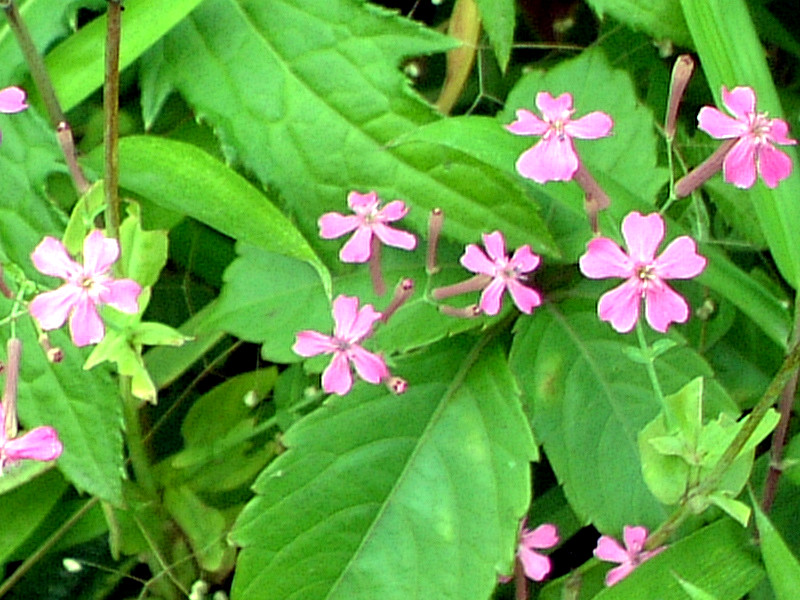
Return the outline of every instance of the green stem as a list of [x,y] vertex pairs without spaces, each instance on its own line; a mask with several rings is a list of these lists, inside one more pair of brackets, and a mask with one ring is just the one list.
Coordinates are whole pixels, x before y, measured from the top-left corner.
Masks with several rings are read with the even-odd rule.
[[668,431],[673,431],[675,427],[675,420],[670,409],[667,404],[665,398],[654,364],[653,352],[647,343],[641,321],[637,321],[636,328],[637,336],[643,357],[646,359],[645,366],[653,389],[662,407]]
[[[714,491],[722,478],[736,459],[768,411],[781,395],[784,389],[792,378],[800,365],[800,344],[796,344],[786,358],[765,392],[746,420],[739,432],[725,451],[711,473],[691,492],[691,496],[703,497]],[[655,532],[648,539],[646,548],[651,549],[661,545],[668,541],[682,523],[692,512],[690,502],[686,502]]]
[[25,560],[0,586],[0,598],[6,595],[25,575],[37,562],[43,558],[67,532],[79,522],[81,518],[99,502],[99,498],[95,497],[88,501],[80,508],[66,521],[41,545],[29,556]]
[[5,12],[9,25],[15,36],[26,61],[32,77],[46,108],[51,125],[56,131],[58,140],[77,191],[82,196],[89,188],[89,183],[77,161],[77,156],[71,131],[57,97],[45,65],[22,18],[16,5],[13,0],[0,0],[0,6]]
[[106,48],[105,53],[104,112],[105,117],[104,136],[104,188],[106,209],[105,222],[107,236],[118,239],[120,219],[118,138],[119,138],[119,65],[121,30],[121,15],[122,9],[121,0],[108,0]]
[[132,395],[131,388],[131,379],[127,376],[120,376],[120,389],[122,398],[128,448],[130,461],[137,482],[145,492],[152,496],[156,496],[157,488],[156,483],[150,468],[150,463],[142,434],[139,411],[139,400]]

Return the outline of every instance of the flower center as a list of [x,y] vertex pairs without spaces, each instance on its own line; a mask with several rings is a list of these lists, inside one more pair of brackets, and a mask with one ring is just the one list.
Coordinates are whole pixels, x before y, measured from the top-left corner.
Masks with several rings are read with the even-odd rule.
[[635,272],[641,283],[642,288],[642,292],[644,292],[652,281],[656,280],[655,267],[651,264],[644,264],[636,267]]
[[772,126],[772,120],[768,118],[768,112],[764,112],[762,113],[758,113],[751,115],[750,120],[751,120],[750,127],[752,135],[756,138],[758,143],[763,143],[769,140]]

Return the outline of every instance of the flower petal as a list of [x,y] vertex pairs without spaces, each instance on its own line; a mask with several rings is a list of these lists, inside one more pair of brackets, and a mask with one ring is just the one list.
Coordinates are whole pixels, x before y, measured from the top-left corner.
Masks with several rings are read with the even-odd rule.
[[509,267],[513,268],[520,273],[528,273],[534,271],[539,265],[541,260],[539,256],[533,253],[529,245],[524,245],[517,249],[509,262]]
[[505,263],[507,259],[505,242],[503,234],[499,231],[495,231],[489,234],[483,234],[482,237],[483,243],[489,257],[496,265],[499,263]]
[[545,118],[551,122],[559,120],[565,121],[569,119],[573,111],[573,96],[569,93],[563,93],[559,96],[555,98],[548,92],[544,91],[537,94],[535,101],[537,107]]
[[523,568],[525,575],[530,579],[538,582],[544,580],[551,571],[551,562],[550,558],[532,550],[520,548],[518,556]]
[[142,290],[141,286],[135,281],[131,279],[117,279],[104,282],[104,288],[99,297],[100,302],[107,304],[120,311],[130,314],[135,314],[139,312],[138,298]]
[[755,114],[756,108],[756,96],[754,91],[751,87],[741,86],[737,87],[730,91],[724,86],[722,88],[722,99],[723,103],[726,107],[738,120],[747,122],[750,115]]
[[586,253],[579,258],[579,268],[585,276],[594,279],[601,279],[613,277],[629,278],[634,274],[634,264],[628,255],[612,240],[608,238],[595,238],[588,243]]
[[345,244],[340,251],[339,255],[342,262],[355,263],[361,263],[368,262],[371,255],[371,251],[372,229],[366,226],[359,226],[353,235]]
[[334,337],[340,340],[349,340],[358,316],[359,298],[340,295],[333,300],[332,310],[333,318],[335,323],[334,332]]
[[388,203],[378,211],[378,217],[381,222],[390,222],[398,220],[406,216],[408,209],[404,202],[399,200],[395,200]]
[[364,380],[374,384],[378,384],[390,374],[383,358],[376,354],[370,352],[358,345],[352,345],[348,351],[349,357],[352,361],[359,376]]
[[697,247],[695,241],[688,236],[680,236],[672,241],[656,259],[653,264],[655,274],[663,279],[688,279],[699,275],[704,269],[707,263],[707,259],[697,253]]
[[375,310],[371,304],[365,304],[358,312],[355,320],[345,339],[352,343],[360,342],[371,334],[373,325],[382,317],[381,313]]
[[481,310],[488,315],[497,315],[502,305],[502,296],[506,286],[504,281],[499,277],[492,280],[487,287],[483,291],[479,303]]
[[66,321],[71,311],[85,291],[77,285],[65,284],[58,289],[40,294],[31,301],[28,308],[30,313],[36,320],[41,328],[46,331],[60,328]]
[[322,374],[322,381],[323,389],[328,393],[334,393],[338,395],[346,395],[352,387],[353,380],[347,356],[344,352],[336,351],[331,362]]
[[661,281],[657,284],[653,282],[645,288],[645,313],[647,321],[653,329],[662,333],[667,331],[671,323],[683,323],[687,321],[689,316],[689,308],[685,299],[671,288],[666,282]]
[[564,131],[571,136],[582,139],[596,139],[605,137],[609,135],[613,126],[613,120],[609,115],[600,111],[595,111],[577,119],[566,123],[564,127]]
[[372,191],[366,194],[361,194],[355,191],[353,191],[348,194],[347,201],[349,207],[356,212],[362,214],[365,212],[369,212],[378,205],[379,201],[376,191]]
[[756,180],[755,142],[749,137],[744,137],[738,141],[725,156],[723,164],[724,181],[732,183],[737,187],[745,189],[752,187]]
[[610,570],[605,577],[605,586],[611,587],[629,575],[635,568],[633,564],[629,563],[625,563]]
[[653,261],[657,249],[664,237],[664,220],[658,213],[652,213],[646,217],[635,211],[628,214],[623,221],[621,229],[628,249],[629,256],[635,263],[648,264]]
[[773,142],[782,145],[797,145],[797,140],[788,137],[788,133],[789,127],[786,121],[777,118],[770,120],[770,130],[769,134]]
[[417,242],[416,236],[408,232],[404,231],[376,222],[373,226],[373,232],[383,243],[389,246],[400,248],[407,250],[412,250],[416,248]]
[[609,322],[615,330],[621,333],[627,333],[633,329],[639,317],[641,298],[641,285],[637,278],[631,278],[621,285],[605,293],[600,299],[598,305],[598,315],[601,320]]
[[292,348],[295,353],[304,357],[309,357],[324,353],[332,353],[338,348],[331,337],[312,330],[304,330],[296,334],[296,341]]
[[781,180],[785,179],[790,176],[793,167],[791,159],[787,154],[767,143],[760,145],[757,152],[757,158],[758,170],[765,184],[771,188],[775,188]]
[[470,244],[466,247],[464,255],[461,256],[460,262],[465,268],[472,272],[491,276],[495,276],[496,268],[494,264],[485,254],[481,248],[474,244]]
[[520,544],[528,548],[542,549],[547,548],[551,548],[559,543],[559,538],[556,526],[552,524],[545,523],[533,530],[523,529],[520,539]]
[[516,111],[516,120],[510,124],[505,125],[506,130],[517,135],[543,135],[549,129],[550,125],[530,111],[525,109],[520,109]]
[[531,314],[534,308],[541,305],[541,296],[537,291],[527,286],[516,280],[507,280],[506,285],[513,300],[517,307],[524,313]]
[[32,261],[37,270],[45,274],[67,280],[76,275],[82,274],[82,267],[71,258],[62,242],[54,237],[47,236],[38,244],[31,255]]
[[5,454],[11,461],[25,459],[44,461],[56,460],[63,453],[63,446],[55,429],[48,426],[42,426],[34,429],[17,438],[8,441],[3,448]]
[[335,212],[331,212],[323,215],[319,218],[318,223],[320,231],[320,236],[324,239],[335,239],[353,231],[359,226],[360,220],[358,216],[354,215],[345,215]]
[[106,238],[101,230],[94,230],[84,239],[83,248],[83,270],[86,277],[92,278],[98,275],[107,273],[113,263],[118,260],[120,253],[119,242],[113,238]]
[[76,346],[81,347],[88,345],[99,343],[104,338],[105,332],[104,324],[98,313],[94,302],[89,298],[88,294],[83,294],[78,300],[72,313],[69,320],[69,326],[72,339]]
[[579,161],[570,138],[561,139],[557,136],[541,139],[535,146],[522,154],[516,164],[517,171],[523,176],[539,183],[545,183],[549,181],[570,181],[578,169]]
[[0,91],[0,112],[5,113],[16,113],[29,108],[25,101],[26,99],[26,95],[25,91],[17,87],[8,87]]
[[623,533],[623,540],[629,554],[640,554],[645,545],[648,534],[647,528],[640,526],[624,526]]
[[715,138],[720,139],[735,138],[746,134],[749,130],[748,124],[739,121],[725,114],[714,107],[709,106],[705,106],[700,109],[697,117],[698,123],[698,128]]
[[597,545],[593,552],[594,556],[601,560],[612,562],[621,563],[627,562],[630,559],[628,553],[616,539],[610,536],[604,535],[598,539]]

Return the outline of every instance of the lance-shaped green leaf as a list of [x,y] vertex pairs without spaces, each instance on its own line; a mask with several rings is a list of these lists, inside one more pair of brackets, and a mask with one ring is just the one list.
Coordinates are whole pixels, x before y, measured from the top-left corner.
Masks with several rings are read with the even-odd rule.
[[[45,61],[55,89],[64,110],[69,111],[103,85],[105,55],[97,50],[104,47],[106,32],[106,17],[102,16],[81,28],[78,32],[68,38],[48,54]],[[156,0],[125,0],[124,33],[121,38],[120,53],[120,67],[123,68],[131,64],[151,46],[201,3],[201,0],[171,0],[168,4]]]
[[482,20],[501,70],[505,71],[507,67],[513,42],[516,16],[515,11],[515,3],[511,0],[477,0]]
[[282,442],[289,448],[259,476],[254,488],[257,495],[242,512],[231,536],[241,547],[231,598],[252,600],[292,598],[301,587],[307,597],[355,600],[404,600],[415,597],[487,598],[496,584],[497,570],[510,570],[520,519],[530,499],[529,463],[535,447],[501,348],[494,344],[467,347],[463,336],[408,358],[396,371],[410,382],[408,391],[398,398],[379,387],[360,384],[346,397],[334,397],[287,432]]
[[[530,224],[538,221],[535,207],[508,184],[508,177],[462,154],[427,145],[389,150],[386,145],[396,137],[440,118],[432,108],[411,92],[398,66],[404,57],[443,51],[455,45],[442,35],[374,5],[346,0],[207,0],[163,40],[162,52],[148,57],[145,69],[161,69],[200,117],[214,126],[228,156],[256,174],[263,183],[275,186],[288,205],[301,231],[311,240],[317,235],[317,220],[324,212],[344,210],[347,192],[376,190],[383,199],[403,198],[413,207],[406,219],[419,233],[425,230],[429,209],[442,206],[448,216],[447,234],[467,243],[476,240],[482,231],[502,230],[513,247],[530,242],[535,233]],[[548,238],[536,240],[556,252]]]
[[679,0],[662,0],[656,3],[649,0],[587,0],[588,4],[602,17],[608,15],[635,30],[644,32],[660,41],[666,39],[681,45],[686,46],[691,44],[691,37],[683,17]]
[[[772,118],[784,115],[767,63],[765,52],[759,40],[744,0],[710,0],[701,4],[690,0],[681,0],[681,5],[704,71],[710,87],[719,107],[724,106],[721,102],[721,89],[723,85],[731,89],[737,86],[751,86],[757,94],[759,112],[767,111]],[[800,204],[796,201],[800,194],[800,178],[795,174],[771,190],[760,181],[750,190],[738,194],[752,194],[754,210],[778,267],[785,278],[795,289],[800,285],[800,246],[796,242],[796,235],[800,228]],[[796,168],[798,163],[797,151],[787,146],[780,149],[789,154]]]
[[[303,260],[315,267],[327,291],[330,285],[330,276],[326,268],[291,222],[258,190],[235,172],[193,145],[153,136],[133,136],[122,139],[119,145],[121,186],[132,191],[162,207],[187,215],[229,236],[269,251]],[[100,153],[95,153],[90,163],[99,167]]]
[[761,509],[757,502],[753,502],[754,506],[762,556],[766,567],[768,576],[777,600],[791,600],[796,597],[800,586],[800,564],[770,520]]
[[[627,358],[622,348],[633,343],[632,336],[621,336],[598,319],[594,303],[572,301],[557,307],[551,305],[539,310],[535,319],[519,320],[511,354],[511,367],[531,404],[535,435],[541,442],[574,510],[583,521],[593,523],[602,531],[617,535],[626,524],[635,523],[654,529],[667,517],[667,511],[649,490],[643,478],[637,440],[639,432],[661,409],[644,366]],[[666,352],[656,360],[655,365],[664,393],[673,393],[698,375],[712,376],[710,368],[692,349],[682,346]],[[737,409],[722,388],[712,381],[706,386],[710,414],[716,415],[722,410],[736,414]]]

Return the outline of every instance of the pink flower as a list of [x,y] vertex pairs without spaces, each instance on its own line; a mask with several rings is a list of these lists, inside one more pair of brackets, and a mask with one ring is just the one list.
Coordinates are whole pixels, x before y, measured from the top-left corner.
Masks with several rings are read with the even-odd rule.
[[83,266],[72,260],[62,242],[52,237],[47,237],[33,250],[32,259],[35,266],[42,273],[63,279],[65,283],[58,289],[38,295],[30,302],[29,311],[43,330],[51,330],[61,327],[69,316],[70,332],[74,343],[79,347],[100,342],[105,334],[105,328],[97,310],[98,305],[107,304],[125,313],[135,314],[139,311],[138,300],[142,286],[130,279],[114,279],[109,273],[112,264],[118,260],[120,251],[117,240],[105,238],[101,230],[94,230],[85,238],[83,246]]
[[629,575],[637,566],[665,550],[667,546],[663,546],[651,551],[645,551],[644,548],[649,531],[644,527],[624,526],[624,549],[617,540],[609,536],[601,536],[594,551],[594,556],[602,560],[621,564],[608,572],[605,579],[606,586],[612,586]]
[[539,293],[523,284],[524,274],[534,271],[540,263],[540,258],[532,252],[529,246],[525,245],[516,250],[510,260],[506,254],[505,242],[502,232],[497,231],[481,236],[489,257],[475,244],[468,245],[460,261],[463,266],[473,272],[493,278],[482,293],[479,305],[482,311],[489,315],[496,315],[501,309],[503,292],[507,289],[518,308],[529,315],[535,307],[542,303]]
[[580,161],[571,138],[588,139],[596,139],[608,136],[613,126],[612,117],[598,110],[576,120],[571,119],[574,112],[572,94],[564,93],[555,99],[547,92],[539,92],[536,97],[536,104],[544,118],[542,119],[526,109],[519,109],[516,113],[517,120],[506,126],[507,131],[519,135],[535,135],[543,137],[536,145],[522,154],[516,164],[517,171],[523,176],[539,183],[550,181],[567,181],[572,179],[578,169]]
[[396,200],[379,209],[379,199],[375,191],[365,194],[360,194],[354,191],[348,195],[347,202],[355,215],[344,215],[334,212],[324,214],[319,220],[320,234],[323,239],[332,239],[340,237],[351,232],[356,232],[341,249],[339,256],[343,262],[358,263],[366,262],[370,259],[373,234],[384,244],[412,251],[416,246],[417,240],[413,234],[393,228],[386,224],[404,218],[408,211],[403,201]]
[[49,461],[57,459],[63,451],[63,446],[56,431],[52,427],[46,426],[38,427],[16,438],[7,439],[5,425],[5,410],[0,403],[0,475],[2,475],[4,467],[25,459],[44,461]]
[[333,354],[333,359],[322,375],[323,388],[326,392],[344,395],[350,391],[353,381],[350,365],[351,361],[361,379],[375,384],[379,383],[389,376],[388,368],[381,357],[364,349],[359,344],[371,334],[373,324],[381,318],[381,314],[373,309],[372,305],[366,304],[359,310],[359,298],[340,295],[333,301],[333,314],[335,325],[333,337],[309,330],[299,332],[292,350],[302,356],[307,357],[323,354]]
[[26,94],[21,88],[11,86],[0,90],[0,113],[16,113],[29,108],[25,101],[26,99]]
[[539,582],[546,578],[551,570],[551,559],[535,550],[550,548],[559,543],[557,528],[552,524],[543,524],[533,530],[523,527],[521,532],[517,555],[523,567],[525,574],[529,579]]
[[725,155],[723,163],[724,180],[740,188],[749,188],[754,185],[758,172],[768,187],[775,188],[779,182],[791,175],[792,165],[790,157],[785,153],[775,148],[774,144],[789,145],[797,144],[796,140],[787,137],[788,125],[783,119],[767,119],[767,113],[756,113],[756,95],[751,87],[737,87],[729,92],[723,85],[722,96],[724,105],[733,118],[714,107],[706,106],[701,109],[698,115],[698,125],[701,130],[718,139],[739,139]]
[[579,260],[580,269],[585,276],[596,279],[615,277],[628,278],[623,284],[605,293],[600,299],[598,306],[598,314],[601,320],[609,321],[616,331],[623,333],[631,331],[638,320],[641,300],[645,300],[646,319],[653,329],[664,333],[672,322],[682,323],[688,321],[689,309],[687,302],[665,282],[669,279],[688,279],[696,276],[704,270],[707,260],[697,254],[695,241],[687,236],[677,237],[657,258],[654,254],[664,238],[664,220],[656,213],[644,216],[635,211],[626,216],[622,224],[622,233],[630,254],[626,254],[612,239],[601,237],[590,240],[586,252]]

